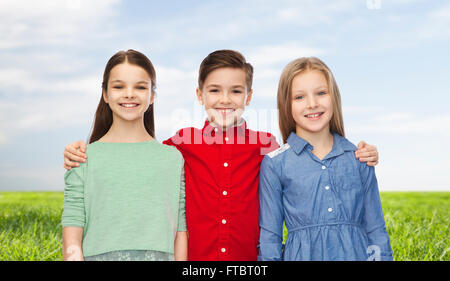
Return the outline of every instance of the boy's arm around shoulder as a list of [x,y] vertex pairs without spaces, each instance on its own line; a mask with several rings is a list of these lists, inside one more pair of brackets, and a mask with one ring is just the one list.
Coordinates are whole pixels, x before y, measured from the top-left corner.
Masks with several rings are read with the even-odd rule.
[[369,250],[375,251],[371,257],[381,260],[393,260],[392,251],[389,236],[386,230],[385,222],[381,202],[377,179],[375,173],[375,168],[364,163],[358,162],[364,194],[364,202],[363,226],[368,236]]

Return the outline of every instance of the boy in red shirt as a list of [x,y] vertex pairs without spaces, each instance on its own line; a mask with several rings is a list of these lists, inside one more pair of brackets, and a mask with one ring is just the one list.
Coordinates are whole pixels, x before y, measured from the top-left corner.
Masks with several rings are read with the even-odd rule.
[[[258,216],[258,185],[260,164],[265,154],[279,147],[273,135],[269,133],[253,131],[247,128],[246,123],[241,117],[245,109],[250,103],[253,94],[252,89],[253,68],[238,51],[227,50],[219,50],[208,55],[201,63],[199,72],[198,85],[196,92],[199,103],[205,107],[208,117],[202,129],[190,127],[179,130],[174,136],[162,143],[176,146],[185,159],[186,219],[189,236],[188,249],[189,260],[252,261],[257,260],[257,247],[259,235]],[[75,167],[77,163],[69,161],[80,161],[84,157],[85,145],[81,140],[66,147],[65,153],[65,168]],[[367,164],[375,165],[379,159],[376,148],[362,142],[358,145],[361,161],[372,161]]]

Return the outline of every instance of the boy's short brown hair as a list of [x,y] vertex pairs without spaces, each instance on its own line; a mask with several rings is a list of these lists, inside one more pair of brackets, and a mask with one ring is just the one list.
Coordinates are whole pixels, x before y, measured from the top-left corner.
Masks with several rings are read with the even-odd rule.
[[203,84],[209,74],[213,71],[219,68],[223,68],[227,67],[236,68],[242,69],[246,74],[246,81],[248,90],[251,90],[252,85],[253,73],[253,68],[251,64],[246,62],[244,56],[240,53],[236,51],[232,50],[219,50],[211,53],[203,60],[200,66],[199,73],[198,82],[200,90],[203,88]]

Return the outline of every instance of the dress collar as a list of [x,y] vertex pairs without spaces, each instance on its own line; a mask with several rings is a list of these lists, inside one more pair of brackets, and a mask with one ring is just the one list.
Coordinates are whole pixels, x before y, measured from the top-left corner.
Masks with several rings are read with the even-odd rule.
[[[333,147],[331,151],[323,160],[343,154],[346,151],[354,151],[357,149],[356,146],[349,141],[344,137],[336,133],[332,133],[334,140]],[[291,132],[287,140],[287,142],[296,154],[299,155],[305,148],[305,147],[309,146],[313,148],[307,141],[300,137],[294,132]]]

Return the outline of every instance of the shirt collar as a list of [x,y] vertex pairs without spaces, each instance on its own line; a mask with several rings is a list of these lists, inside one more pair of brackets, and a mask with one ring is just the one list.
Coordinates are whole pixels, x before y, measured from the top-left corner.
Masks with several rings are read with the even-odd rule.
[[299,155],[308,144],[309,146],[309,143],[305,140],[297,135],[295,132],[291,132],[287,140],[287,142],[297,155]]
[[[332,151],[323,159],[325,159],[337,156],[342,154],[346,151],[354,151],[357,149],[356,146],[349,141],[344,137],[336,133],[332,133],[334,140]],[[287,140],[287,142],[298,156],[304,149],[308,145],[312,147],[307,141],[300,137],[294,132],[291,132]]]
[[[221,127],[215,126],[206,119],[202,130],[204,135],[213,136],[217,133],[224,133],[223,129]],[[241,120],[238,125],[225,129],[225,133],[229,133],[233,130],[237,130],[238,135],[239,134],[243,134],[248,135],[248,131],[247,129],[246,122],[242,117]]]

